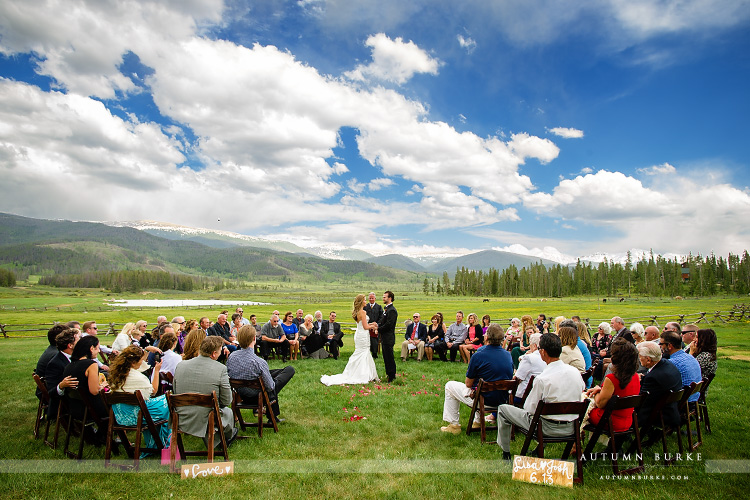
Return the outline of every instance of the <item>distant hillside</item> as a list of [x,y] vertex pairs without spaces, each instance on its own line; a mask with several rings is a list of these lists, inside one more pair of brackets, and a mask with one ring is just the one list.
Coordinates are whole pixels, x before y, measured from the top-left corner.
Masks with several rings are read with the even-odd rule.
[[213,248],[193,241],[170,240],[127,227],[114,227],[97,223],[41,220],[0,213],[0,266],[20,271],[19,275],[38,274],[78,274],[94,271],[146,270],[164,270],[200,276],[220,277],[234,279],[273,279],[304,282],[367,281],[409,282],[416,278],[412,273],[359,261],[326,259],[248,247]]
[[428,267],[427,270],[439,274],[447,271],[452,278],[457,269],[465,268],[478,271],[481,270],[486,272],[491,268],[501,271],[514,264],[519,269],[523,267],[529,267],[531,264],[541,262],[548,267],[558,265],[554,261],[516,254],[507,252],[492,250],[486,250],[459,257],[442,260]]
[[373,263],[393,268],[416,272],[426,272],[427,270],[421,265],[410,258],[399,254],[390,254],[382,256],[369,258],[364,261]]
[[115,227],[128,227],[173,240],[182,240],[198,242],[214,248],[227,248],[235,246],[256,248],[294,253],[299,255],[314,256],[326,259],[366,261],[374,255],[362,250],[335,245],[304,248],[291,241],[245,235],[229,231],[189,227],[154,221],[122,221],[106,223]]

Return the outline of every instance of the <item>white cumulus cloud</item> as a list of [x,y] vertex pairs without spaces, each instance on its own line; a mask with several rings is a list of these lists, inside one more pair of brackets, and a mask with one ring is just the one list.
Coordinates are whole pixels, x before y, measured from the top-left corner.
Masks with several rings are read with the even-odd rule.
[[553,134],[566,139],[575,138],[583,138],[584,134],[582,130],[572,128],[560,127],[556,127],[549,130]]
[[370,78],[392,82],[400,85],[412,78],[414,74],[421,73],[436,75],[441,61],[430,56],[427,52],[420,48],[412,41],[404,42],[400,36],[393,40],[383,33],[379,33],[369,37],[364,45],[372,48],[372,62],[367,65],[360,65],[345,75],[354,80],[364,80]]

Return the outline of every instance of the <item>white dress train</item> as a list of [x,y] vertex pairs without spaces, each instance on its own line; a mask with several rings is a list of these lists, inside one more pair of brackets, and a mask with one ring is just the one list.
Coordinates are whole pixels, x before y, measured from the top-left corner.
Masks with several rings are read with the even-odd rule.
[[354,352],[350,357],[343,373],[334,375],[321,375],[321,382],[327,386],[349,384],[365,384],[375,380],[379,380],[375,364],[370,351],[370,341],[369,332],[365,330],[361,322],[358,322],[354,337],[354,342],[355,348]]

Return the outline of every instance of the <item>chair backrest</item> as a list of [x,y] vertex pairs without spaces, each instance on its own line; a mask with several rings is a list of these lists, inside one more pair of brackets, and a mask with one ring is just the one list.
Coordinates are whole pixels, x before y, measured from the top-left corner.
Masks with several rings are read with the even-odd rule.
[[230,379],[230,383],[236,403],[253,406],[258,406],[254,403],[249,401],[244,401],[237,389],[244,388],[254,389],[259,391],[259,397],[261,397],[270,404],[265,386],[261,377],[249,380],[237,379]]
[[589,403],[588,399],[583,401],[545,403],[543,400],[539,402],[536,413],[534,418],[545,416],[549,416],[571,414],[577,414],[579,421],[582,420],[588,408]]
[[218,404],[214,390],[210,395],[195,393],[185,393],[177,394],[167,393],[167,398],[169,401],[170,410],[173,408],[177,408],[187,406],[196,406],[208,408],[212,410],[216,409],[218,412]]
[[87,410],[88,417],[94,420],[99,425],[103,425],[107,416],[105,415],[99,415],[92,402],[92,396],[89,391],[87,386],[82,387],[78,386],[75,389],[71,388],[66,389],[66,394],[68,398],[81,401]]
[[600,364],[601,360],[600,358],[596,358],[592,363],[588,370],[585,371],[581,373],[584,382],[587,382],[588,380],[593,374],[598,365]]
[[524,393],[521,398],[520,405],[523,406],[525,402],[533,387],[534,379],[535,379],[535,375],[530,376],[530,377]]
[[513,400],[518,386],[520,382],[520,380],[516,378],[509,380],[487,381],[480,378],[479,382],[475,391],[479,394],[483,394],[495,391],[510,391],[509,398],[509,404],[513,404]]
[[33,378],[42,396],[42,400],[46,405],[49,401],[49,393],[47,389],[45,384],[44,379],[35,373],[33,373]]
[[230,386],[234,389],[243,388],[248,388],[265,391],[265,386],[261,378],[250,379],[252,380],[234,379],[230,379]]
[[642,395],[638,394],[625,397],[619,397],[613,396],[608,405],[612,404],[612,411],[627,409],[635,409],[639,408],[641,404],[643,399]]
[[678,406],[681,410],[687,404],[690,397],[695,394],[700,392],[703,385],[703,381],[699,382],[693,382],[688,386],[683,386],[683,397],[679,402]]
[[715,374],[709,374],[703,378],[703,383],[700,392],[700,398],[698,398],[702,401],[705,401],[705,396],[708,389],[711,383],[715,376]]

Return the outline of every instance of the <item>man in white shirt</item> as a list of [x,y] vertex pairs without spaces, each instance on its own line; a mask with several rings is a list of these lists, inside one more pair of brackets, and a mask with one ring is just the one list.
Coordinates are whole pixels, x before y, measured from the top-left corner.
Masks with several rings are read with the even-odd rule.
[[539,349],[539,343],[542,335],[538,332],[531,335],[529,340],[530,344],[529,349],[524,355],[520,357],[518,368],[515,373],[515,377],[521,380],[515,394],[519,395],[516,401],[520,402],[522,397],[526,392],[529,380],[532,376],[537,377],[547,366],[546,362],[542,359]]
[[[497,441],[502,450],[504,460],[510,460],[510,437],[512,424],[524,429],[529,429],[539,402],[543,401],[547,403],[562,402],[576,402],[581,401],[581,396],[586,387],[579,371],[575,368],[562,362],[559,358],[562,351],[561,339],[554,334],[543,334],[539,346],[539,351],[542,359],[547,365],[543,372],[535,378],[531,392],[526,400],[523,409],[507,404],[499,406],[497,419],[499,428]],[[542,431],[545,436],[556,437],[569,436],[574,432],[573,421],[578,415],[572,414],[555,415],[553,419],[542,417]]]

